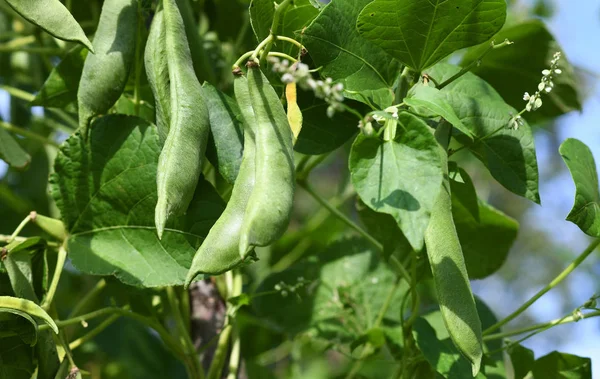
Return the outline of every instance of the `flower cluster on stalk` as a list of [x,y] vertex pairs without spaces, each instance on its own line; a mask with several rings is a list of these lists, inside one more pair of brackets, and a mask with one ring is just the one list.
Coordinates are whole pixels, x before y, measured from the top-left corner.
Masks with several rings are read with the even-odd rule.
[[524,93],[523,100],[527,101],[525,109],[511,119],[509,123],[509,128],[517,130],[524,122],[521,116],[525,111],[530,112],[537,110],[542,106],[542,94],[550,93],[554,89],[554,84],[553,80],[555,75],[561,75],[562,71],[557,64],[561,57],[561,52],[555,52],[552,58],[550,68],[542,70],[542,78],[535,93],[531,95],[527,92]]
[[282,60],[276,57],[269,57],[269,61],[272,65],[272,70],[277,73],[282,75],[281,79],[283,83],[287,84],[296,82],[300,89],[313,91],[316,97],[323,99],[329,104],[327,111],[328,117],[332,118],[336,112],[340,112],[344,110],[342,103],[344,99],[343,93],[344,87],[342,83],[333,83],[333,80],[329,77],[324,80],[315,80],[312,76],[308,65],[304,63],[300,62],[292,64],[286,59]]

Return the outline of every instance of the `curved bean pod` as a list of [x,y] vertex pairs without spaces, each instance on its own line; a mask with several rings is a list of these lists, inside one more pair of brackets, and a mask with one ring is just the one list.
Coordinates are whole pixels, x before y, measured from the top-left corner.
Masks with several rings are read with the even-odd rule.
[[137,0],[106,0],[103,5],[98,26],[93,40],[94,54],[88,54],[85,61],[77,95],[79,108],[79,123],[85,138],[91,119],[95,116],[105,113],[114,105],[121,95],[126,85],[129,73],[135,58],[135,46],[137,34]]
[[239,248],[240,257],[245,258],[255,246],[266,246],[274,242],[286,231],[291,215],[295,185],[295,173],[293,152],[292,135],[285,111],[275,91],[261,71],[256,63],[250,61],[248,65],[248,85],[253,109],[256,116],[256,184],[252,193],[245,216]]
[[166,49],[169,75],[171,88],[170,93],[170,107],[171,111],[169,131],[159,158],[157,174],[157,181],[158,199],[155,211],[155,222],[159,238],[161,238],[166,224],[171,217],[184,214],[193,196],[200,175],[210,128],[208,110],[202,95],[202,88],[195,74],[193,67],[182,18],[177,7],[175,0],[163,0],[163,8],[166,37]]
[[[447,169],[447,156],[445,148],[440,151],[446,170],[442,187],[431,215],[430,221],[425,233],[425,243],[441,312],[445,325],[452,340],[461,353],[469,360],[472,366],[473,376],[476,376],[480,369],[483,353],[481,323],[477,311],[470,285],[462,251],[452,216],[450,188]],[[442,130],[443,139],[447,140],[447,134]],[[437,128],[446,129],[448,125],[441,125]],[[447,145],[443,141],[441,145]]]
[[87,37],[81,27],[68,10],[59,0],[6,0],[10,7],[12,8],[20,15],[28,21],[38,26],[53,36],[61,40],[77,42],[83,45],[91,51],[94,51],[92,44]]
[[162,7],[159,6],[152,21],[145,49],[144,58],[144,63],[148,80],[155,99],[156,123],[161,143],[164,143],[168,134],[170,118],[170,97],[169,74],[166,47],[166,34],[164,24],[164,16]]
[[187,287],[198,274],[218,275],[233,268],[242,262],[238,249],[244,215],[255,184],[255,137],[253,128],[256,122],[251,103],[247,79],[243,76],[237,76],[234,81],[234,89],[236,100],[240,107],[244,123],[244,150],[239,172],[233,187],[230,199],[224,211],[212,228],[195,255],[184,285]]

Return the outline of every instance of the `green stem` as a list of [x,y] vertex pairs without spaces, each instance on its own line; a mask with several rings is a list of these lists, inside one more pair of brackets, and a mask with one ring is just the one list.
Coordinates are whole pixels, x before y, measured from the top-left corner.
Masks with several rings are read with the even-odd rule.
[[583,262],[595,249],[600,243],[600,239],[595,239],[573,262],[554,279],[546,286],[537,293],[514,312],[502,320],[491,326],[483,332],[484,336],[488,335],[514,319],[522,313],[546,293],[556,286],[561,282]]
[[226,354],[228,349],[229,343],[232,327],[231,325],[226,325],[220,334],[216,350],[207,375],[207,379],[217,379],[221,378],[221,374]]
[[142,36],[145,28],[143,28],[143,20],[141,16],[142,10],[138,8],[137,17],[137,38],[135,52],[135,63],[134,92],[133,96],[134,108],[134,114],[139,117],[140,111],[140,92],[141,68],[143,65],[143,59],[141,51],[142,41]]
[[57,289],[67,256],[67,252],[62,244],[58,251],[56,266],[55,270],[53,274],[52,280],[45,298],[41,305],[44,310],[48,310],[51,305]]
[[[12,236],[1,234],[0,235],[0,242],[7,243],[11,242],[11,237],[13,242],[14,241],[23,242],[29,238],[27,237],[16,237],[12,238]],[[60,242],[46,241],[47,245],[51,247],[59,247],[61,243]]]
[[373,237],[336,208],[329,204],[328,201],[315,192],[311,185],[305,180],[298,180],[297,183],[301,187],[319,203],[328,210],[335,216],[343,222],[348,226],[353,229],[370,242],[381,252],[383,252],[383,245]]
[[395,98],[397,102],[401,101],[406,97],[407,93],[410,88],[411,84],[410,83],[412,80],[414,73],[408,66],[405,66],[398,80],[398,85],[396,89]]
[[239,333],[236,328],[232,333],[234,335],[232,336],[233,342],[232,349],[230,355],[228,373],[227,379],[236,379],[238,376],[239,367],[240,363],[241,349],[241,343]]
[[48,139],[38,134],[2,121],[0,121],[0,127],[8,131],[22,136],[42,143],[46,145],[52,146],[58,148],[61,146],[54,141]]
[[284,1],[277,5],[274,13],[271,27],[270,31],[272,35],[277,35],[277,31],[279,26],[279,22],[282,14],[286,11],[288,7],[292,2],[292,0],[284,0]]
[[297,59],[287,54],[279,52],[269,52],[268,55],[270,57],[277,57],[281,58],[286,59],[293,63],[297,62]]
[[503,42],[497,45],[492,41],[489,47],[484,51],[480,57],[474,60],[468,65],[464,67],[457,73],[451,77],[440,84],[440,85],[436,88],[440,90],[451,83],[459,78],[468,72],[474,67],[480,64],[480,62],[491,50],[501,48],[508,45],[513,44],[507,38]]
[[15,240],[19,234],[23,229],[31,220],[31,214],[29,214],[20,223],[12,234],[7,241],[9,244]]
[[187,327],[182,316],[178,297],[173,287],[166,287],[167,296],[179,337],[180,342],[187,357],[187,363],[194,378],[204,378],[204,374],[198,361],[195,349],[193,343],[190,338]]
[[91,290],[87,292],[85,296],[77,303],[69,314],[68,319],[74,317],[81,313],[85,308],[106,286],[106,282],[104,278],[101,278],[95,285]]
[[305,49],[305,47],[299,42],[292,38],[284,36],[277,35],[276,38],[278,40],[284,41],[295,45],[301,50]]
[[394,285],[390,290],[386,299],[378,314],[377,318],[374,325],[374,329],[380,326],[390,305],[391,305],[394,295],[399,288],[402,282],[398,276],[397,278]]
[[77,339],[73,341],[69,344],[69,348],[73,351],[85,343],[91,340],[103,331],[122,316],[119,314],[115,314],[110,316],[100,324],[89,332]]
[[557,319],[543,323],[534,325],[511,331],[487,335],[483,337],[483,341],[488,341],[505,338],[526,333],[529,332],[556,326],[569,323],[577,322],[583,319],[591,318],[600,316],[600,311],[595,311],[593,312],[587,313],[577,317],[572,315],[570,316]]
[[264,40],[260,42],[258,46],[253,51],[249,59],[254,60],[252,61],[257,61],[257,57],[260,51],[264,49],[267,45],[271,43],[274,37],[273,34],[269,34]]

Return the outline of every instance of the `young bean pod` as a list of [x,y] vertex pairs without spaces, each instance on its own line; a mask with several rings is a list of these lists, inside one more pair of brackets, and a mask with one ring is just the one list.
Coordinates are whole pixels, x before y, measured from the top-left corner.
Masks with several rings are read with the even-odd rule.
[[[442,187],[431,215],[430,221],[425,233],[425,243],[441,312],[445,325],[452,340],[461,353],[471,362],[473,376],[476,376],[480,369],[483,354],[482,349],[482,336],[481,325],[469,281],[461,246],[456,231],[451,208],[451,195],[447,169],[447,156],[446,149],[440,149],[440,153],[443,159],[443,167],[446,167]],[[444,123],[437,127],[441,133],[435,133],[442,146],[447,146],[449,124]]]
[[152,21],[145,49],[144,58],[145,67],[148,80],[155,99],[156,123],[161,143],[164,143],[168,134],[170,118],[170,93],[169,74],[166,47],[166,34],[164,24],[164,15],[162,6],[159,5]]
[[157,181],[158,199],[155,211],[155,222],[159,238],[161,238],[166,224],[171,217],[184,214],[193,196],[200,175],[210,129],[208,110],[202,95],[202,88],[194,72],[183,21],[175,0],[163,0],[164,21],[166,34],[166,50],[170,83],[170,124],[169,131],[159,158],[157,174]]
[[248,65],[248,84],[252,105],[256,118],[256,183],[247,207],[239,247],[240,257],[245,258],[255,246],[266,246],[274,242],[286,231],[291,215],[295,185],[295,173],[293,152],[292,135],[285,111],[275,91],[261,71],[256,63],[250,61]]
[[107,112],[120,97],[126,85],[129,73],[135,58],[135,46],[137,35],[137,0],[105,0],[102,9],[98,26],[93,40],[94,54],[88,54],[85,61],[77,95],[79,108],[79,122],[83,136],[87,137],[87,129],[93,117]]
[[234,93],[242,114],[244,131],[244,150],[239,172],[233,187],[230,199],[223,213],[213,226],[194,257],[192,264],[186,279],[186,288],[199,273],[217,275],[233,268],[242,262],[238,250],[244,216],[255,182],[255,141],[254,128],[256,121],[252,106],[246,77],[239,75],[234,80]]

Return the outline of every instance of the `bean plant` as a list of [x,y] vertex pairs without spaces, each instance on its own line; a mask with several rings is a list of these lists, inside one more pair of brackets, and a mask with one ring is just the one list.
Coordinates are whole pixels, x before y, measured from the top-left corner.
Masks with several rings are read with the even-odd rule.
[[1,0],[0,5],[0,88],[10,95],[10,112],[0,124],[0,158],[10,167],[0,182],[0,250],[0,379],[131,378],[539,378],[591,378],[591,359],[558,352],[539,357],[520,342],[558,325],[600,315],[595,296],[563,318],[517,329],[506,326],[576,269],[600,244],[600,192],[594,159],[584,142],[565,139],[558,152],[572,175],[577,193],[568,219],[594,240],[575,260],[523,305],[506,304],[508,316],[499,319],[482,298],[473,295],[470,280],[488,278],[502,266],[518,234],[518,222],[477,195],[477,182],[489,180],[539,205],[538,168],[531,125],[546,125],[562,114],[581,109],[582,89],[574,69],[543,21],[513,16],[505,0],[149,0]]

